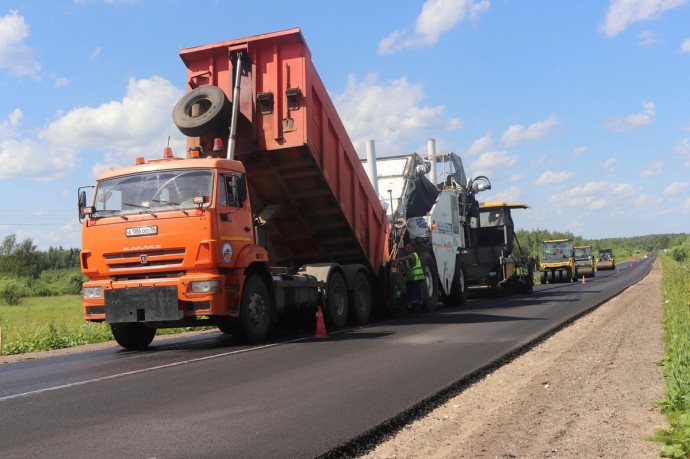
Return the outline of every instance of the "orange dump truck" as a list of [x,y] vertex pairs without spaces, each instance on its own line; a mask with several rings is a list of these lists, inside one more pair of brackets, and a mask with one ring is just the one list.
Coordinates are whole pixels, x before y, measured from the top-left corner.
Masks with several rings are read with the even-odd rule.
[[[387,214],[312,63],[310,53],[299,28],[181,50],[180,55],[187,68],[187,92],[173,108],[173,122],[187,138],[187,150],[181,158],[167,148],[159,159],[138,158],[135,165],[106,172],[99,177],[88,201],[85,188],[78,191],[82,227],[81,267],[88,280],[82,287],[85,320],[108,322],[118,343],[128,349],[143,349],[152,342],[157,328],[214,325],[247,341],[260,342],[280,315],[297,308],[314,311],[321,304],[328,325],[341,328],[349,317],[362,324],[368,321],[374,299],[392,300],[399,286],[388,259],[404,243],[413,242],[404,225],[393,228],[389,219],[432,218],[428,215]],[[449,249],[452,267],[439,274],[431,242],[427,243],[425,295],[430,309],[444,292],[464,290],[452,283],[458,244],[462,244],[462,216],[454,215],[456,246],[435,244]],[[419,244],[432,240],[434,231],[449,233],[450,224],[437,231],[436,225],[417,222]],[[405,197],[412,196],[410,174],[405,176]],[[421,169],[411,162],[413,172]],[[458,214],[457,196],[453,207]]]

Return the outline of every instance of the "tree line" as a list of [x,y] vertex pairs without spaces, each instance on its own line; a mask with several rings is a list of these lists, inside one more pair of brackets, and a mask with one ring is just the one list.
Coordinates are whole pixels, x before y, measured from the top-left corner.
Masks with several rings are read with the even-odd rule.
[[39,251],[31,238],[18,242],[16,234],[10,234],[4,238],[0,246],[0,275],[22,277],[38,278],[44,271],[79,268],[80,264],[79,259],[80,250],[75,248],[65,249],[61,247],[51,247],[46,251]]

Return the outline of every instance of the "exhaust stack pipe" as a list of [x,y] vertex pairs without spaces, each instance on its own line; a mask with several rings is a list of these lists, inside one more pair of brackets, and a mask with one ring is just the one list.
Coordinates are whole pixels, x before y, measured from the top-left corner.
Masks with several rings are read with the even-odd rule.
[[428,157],[431,165],[430,174],[430,180],[432,184],[437,185],[436,176],[436,150],[435,139],[428,139]]
[[367,140],[366,143],[367,167],[366,170],[368,177],[374,188],[377,196],[379,195],[378,188],[378,180],[376,160],[375,145],[375,140]]
[[232,103],[233,103],[229,136],[228,140],[227,159],[234,159],[235,148],[236,144],[236,139],[237,121],[239,113],[240,80],[241,75],[242,53],[238,51],[235,66],[235,77],[233,95]]

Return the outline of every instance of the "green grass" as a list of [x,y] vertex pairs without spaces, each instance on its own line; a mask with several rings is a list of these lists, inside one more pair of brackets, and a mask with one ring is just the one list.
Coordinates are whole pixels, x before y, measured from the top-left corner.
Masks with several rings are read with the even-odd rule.
[[104,324],[86,322],[83,318],[81,299],[80,295],[65,295],[63,296],[22,298],[20,305],[0,305],[0,327],[2,327],[2,354],[7,355],[41,351],[63,348],[84,344],[107,341],[112,338],[109,328]]
[[669,427],[659,429],[654,439],[663,443],[661,455],[665,457],[682,458],[690,457],[690,263],[676,261],[670,256],[661,257],[663,269],[662,283],[664,304],[664,330],[665,350],[662,362],[665,384],[665,395],[659,403],[669,422]]
[[[11,306],[0,304],[0,326],[2,330],[2,355],[19,354],[65,348],[85,344],[108,341],[113,339],[109,326],[104,323],[92,323],[84,320],[81,299],[81,295],[65,295],[63,296],[21,298],[21,304]],[[157,331],[157,335],[184,332],[192,329],[188,327],[182,328],[161,329]]]

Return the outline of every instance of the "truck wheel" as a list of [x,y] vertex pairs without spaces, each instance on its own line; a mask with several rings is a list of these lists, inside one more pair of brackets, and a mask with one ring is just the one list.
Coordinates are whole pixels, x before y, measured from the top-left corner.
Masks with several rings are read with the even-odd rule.
[[210,85],[205,85],[197,88],[187,93],[179,99],[174,108],[172,117],[175,124],[184,135],[192,137],[203,135],[228,123],[230,118],[231,104],[222,89],[216,86]]
[[541,271],[540,274],[540,282],[541,284],[545,284],[547,283],[546,274],[544,271]]
[[128,350],[142,350],[149,346],[156,334],[156,329],[147,326],[141,323],[133,322],[135,323],[111,323],[110,326],[112,333],[117,343],[122,347]]
[[270,323],[270,297],[265,283],[262,278],[256,275],[251,275],[246,281],[243,289],[240,307],[240,313],[239,318],[234,321],[233,333],[240,341],[245,342],[258,343],[264,340],[267,335]]
[[463,266],[457,264],[452,283],[450,294],[447,300],[447,304],[459,304],[461,305],[466,304],[468,297],[468,287]]
[[360,324],[366,324],[369,320],[370,315],[372,308],[372,299],[371,290],[368,277],[361,271],[356,274],[354,279],[352,295],[350,299],[351,314],[353,315],[356,322]]
[[346,283],[342,275],[339,271],[334,271],[329,277],[325,301],[324,317],[329,324],[337,329],[341,328],[346,324],[348,313],[348,305],[347,288]]
[[424,274],[423,289],[423,309],[428,312],[434,311],[437,308],[439,295],[438,286],[438,276],[434,260],[430,253],[424,250],[420,255],[420,260]]

